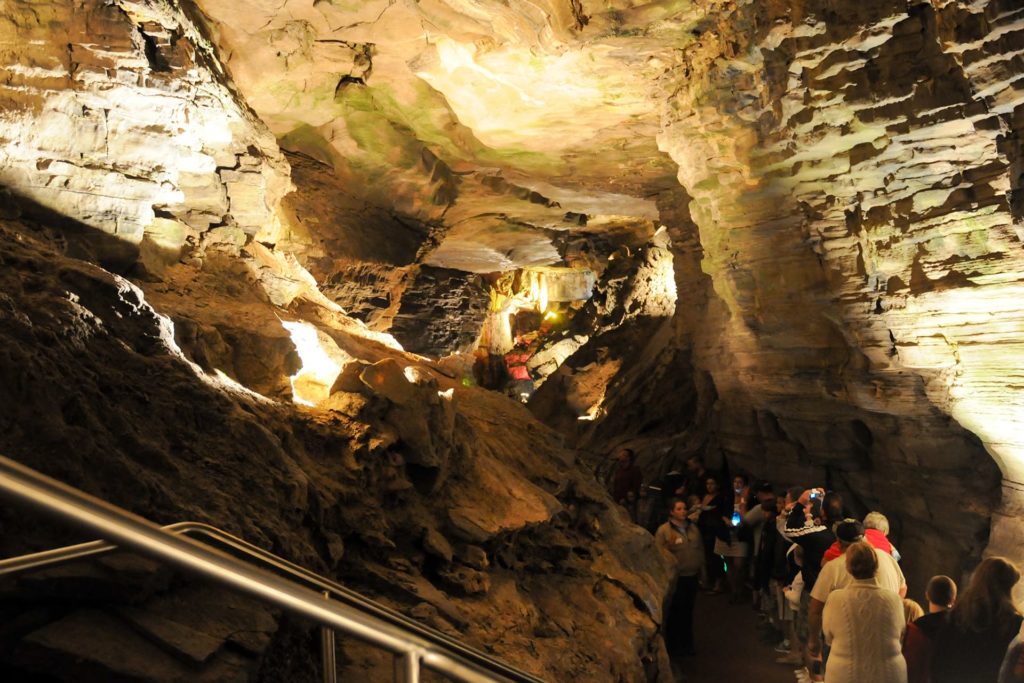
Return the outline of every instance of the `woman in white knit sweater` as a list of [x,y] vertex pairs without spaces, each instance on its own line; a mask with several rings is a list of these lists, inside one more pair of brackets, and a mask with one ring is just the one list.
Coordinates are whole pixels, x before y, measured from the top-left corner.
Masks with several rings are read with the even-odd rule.
[[823,627],[826,642],[831,646],[825,673],[825,683],[907,683],[906,663],[901,653],[901,637],[905,627],[902,600],[898,594],[879,585],[874,579],[879,564],[874,550],[867,542],[857,542],[848,547],[845,553],[846,568],[854,580],[847,587],[833,591],[829,596],[824,608]]

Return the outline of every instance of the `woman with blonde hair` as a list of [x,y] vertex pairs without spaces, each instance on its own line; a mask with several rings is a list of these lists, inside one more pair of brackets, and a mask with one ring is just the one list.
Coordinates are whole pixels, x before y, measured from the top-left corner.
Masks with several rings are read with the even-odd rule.
[[908,625],[921,617],[925,614],[923,607],[919,603],[912,599],[908,598],[903,598],[902,602],[905,621]]
[[853,579],[851,583],[830,593],[824,607],[823,628],[826,643],[832,645],[825,673],[825,683],[907,683],[906,663],[901,653],[901,639],[906,624],[902,599],[897,593],[880,585],[875,578],[878,568],[878,557],[873,547],[865,541],[852,543],[845,551],[846,568]]
[[1010,643],[1019,632],[1024,619],[1012,599],[1012,590],[1022,576],[1014,564],[1005,558],[993,557],[982,561],[973,574],[967,587],[961,594],[951,611],[948,622],[937,636],[931,666],[932,683],[996,683],[999,673],[999,669]]

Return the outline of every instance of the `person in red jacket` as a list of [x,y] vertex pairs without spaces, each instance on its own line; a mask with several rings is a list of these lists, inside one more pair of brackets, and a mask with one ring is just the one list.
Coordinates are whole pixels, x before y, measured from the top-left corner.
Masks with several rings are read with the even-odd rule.
[[[889,529],[888,519],[881,512],[871,512],[864,517],[863,524],[865,528],[864,540],[876,548],[888,554],[893,555],[895,559],[900,560],[899,556],[894,547],[887,537]],[[822,561],[822,565],[841,556],[842,551],[837,541],[825,551]]]
[[609,491],[614,501],[623,506],[629,511],[631,519],[636,520],[636,509],[643,477],[642,472],[634,463],[635,457],[634,451],[629,448],[621,448],[617,454],[617,465],[611,474]]

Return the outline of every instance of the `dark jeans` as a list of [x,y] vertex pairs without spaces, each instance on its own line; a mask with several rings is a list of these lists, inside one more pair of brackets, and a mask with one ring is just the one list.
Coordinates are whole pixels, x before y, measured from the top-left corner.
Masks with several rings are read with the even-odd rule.
[[698,580],[696,576],[678,576],[676,581],[671,600],[665,615],[666,633],[666,644],[670,655],[685,654],[694,650],[693,623],[693,616],[695,601],[698,590]]

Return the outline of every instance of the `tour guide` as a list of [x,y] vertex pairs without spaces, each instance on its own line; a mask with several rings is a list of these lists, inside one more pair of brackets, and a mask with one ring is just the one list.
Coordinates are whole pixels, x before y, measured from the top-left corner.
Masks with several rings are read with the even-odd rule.
[[666,642],[670,655],[695,655],[693,632],[693,612],[700,579],[706,578],[703,544],[700,531],[687,517],[688,511],[685,501],[677,499],[670,504],[667,522],[658,528],[655,535],[655,544],[670,553],[674,557],[676,566],[676,578],[667,601],[668,608],[664,610]]

